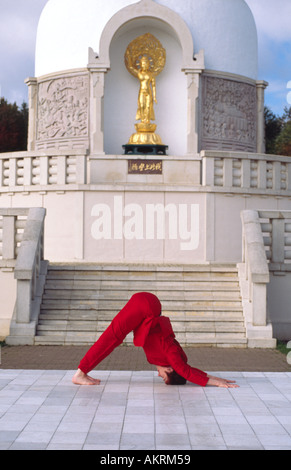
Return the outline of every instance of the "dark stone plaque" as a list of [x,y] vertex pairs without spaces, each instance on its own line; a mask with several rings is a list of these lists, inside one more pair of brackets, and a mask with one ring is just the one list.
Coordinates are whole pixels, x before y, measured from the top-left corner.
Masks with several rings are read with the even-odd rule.
[[130,159],[132,160],[128,160],[128,174],[140,174],[157,175],[161,175],[163,171],[163,164],[162,160],[134,159]]

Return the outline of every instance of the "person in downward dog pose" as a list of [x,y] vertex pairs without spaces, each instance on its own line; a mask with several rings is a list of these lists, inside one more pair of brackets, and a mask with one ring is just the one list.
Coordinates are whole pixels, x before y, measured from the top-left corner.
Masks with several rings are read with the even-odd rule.
[[158,374],[167,385],[182,385],[188,381],[204,387],[208,385],[229,388],[239,387],[235,382],[210,375],[196,368],[190,366],[186,355],[176,338],[169,318],[161,315],[161,304],[158,298],[152,293],[142,292],[133,295],[96,342],[88,351],[80,362],[78,369],[72,379],[73,383],[79,385],[100,385],[100,380],[92,378],[88,374],[117,347],[121,344],[127,335],[133,331],[134,337],[134,346],[142,347],[149,363],[157,366]]

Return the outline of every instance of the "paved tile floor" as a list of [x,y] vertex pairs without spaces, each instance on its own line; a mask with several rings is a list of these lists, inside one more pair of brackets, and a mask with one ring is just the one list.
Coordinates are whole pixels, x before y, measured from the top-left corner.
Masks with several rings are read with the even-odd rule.
[[0,450],[40,449],[55,450],[142,450],[241,449],[291,449],[291,372],[217,372],[213,374],[235,379],[241,388],[225,389],[213,387],[199,387],[192,384],[176,387],[166,386],[154,371],[94,371],[91,375],[102,379],[101,386],[76,386],[71,383],[72,371],[2,369],[0,373]]

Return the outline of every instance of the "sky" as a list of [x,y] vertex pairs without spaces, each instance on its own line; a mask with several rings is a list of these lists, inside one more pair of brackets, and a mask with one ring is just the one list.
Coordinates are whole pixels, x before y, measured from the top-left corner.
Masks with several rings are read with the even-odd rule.
[[[285,106],[291,106],[291,0],[245,0],[251,9],[257,25],[259,51],[259,68],[258,79],[267,81],[269,85],[265,93],[265,104],[277,115],[282,115]],[[23,101],[28,101],[27,87],[24,83],[25,78],[34,76],[34,63],[36,36],[38,21],[43,8],[48,0],[0,0],[0,95],[10,102],[15,102],[20,106]]]

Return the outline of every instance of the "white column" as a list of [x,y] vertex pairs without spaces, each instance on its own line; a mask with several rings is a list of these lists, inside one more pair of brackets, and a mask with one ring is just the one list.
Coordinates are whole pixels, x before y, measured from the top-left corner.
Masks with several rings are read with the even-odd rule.
[[103,66],[89,64],[88,67],[90,74],[90,144],[90,153],[93,154],[104,155],[104,108],[103,104],[104,98],[104,94],[105,74],[108,69]]
[[27,151],[35,150],[36,135],[37,115],[37,78],[29,78],[24,81],[28,87],[29,114],[28,130]]
[[183,69],[187,77],[188,97],[188,118],[187,141],[187,153],[197,155],[199,152],[199,121],[200,99],[200,92],[201,74],[205,67],[204,64],[204,52],[202,49],[199,53],[194,56],[193,61],[193,65],[188,66]]
[[265,129],[264,108],[264,91],[265,89],[268,85],[268,83],[264,81],[257,81],[256,85],[257,95],[257,153],[265,153]]

